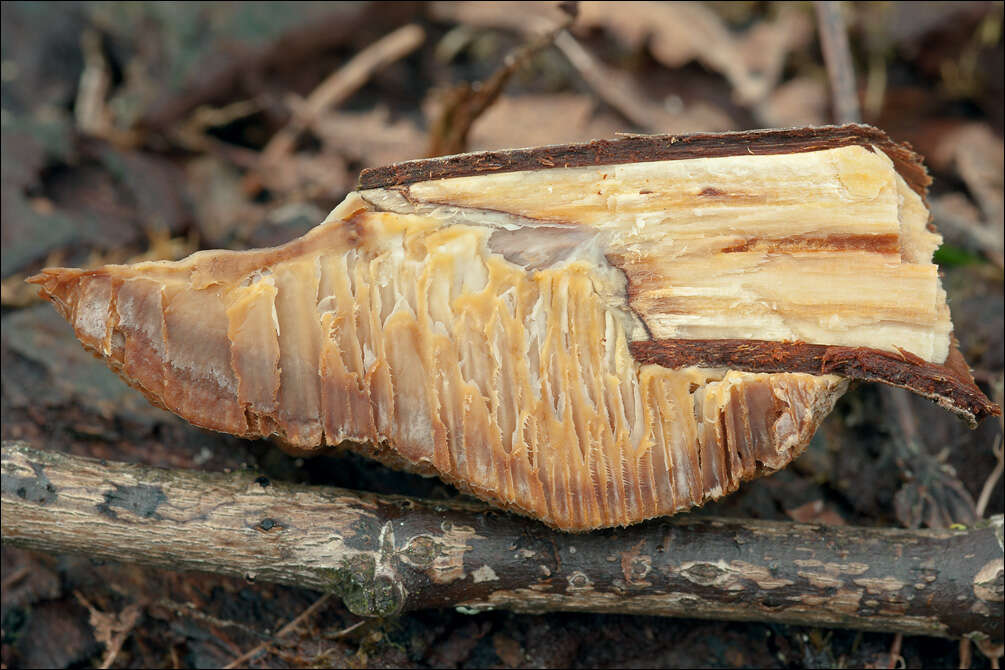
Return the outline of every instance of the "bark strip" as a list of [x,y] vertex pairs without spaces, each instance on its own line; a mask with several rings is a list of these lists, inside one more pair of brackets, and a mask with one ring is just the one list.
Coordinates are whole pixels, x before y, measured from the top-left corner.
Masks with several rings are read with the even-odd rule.
[[592,142],[500,151],[476,152],[436,158],[415,160],[362,170],[358,185],[359,190],[397,186],[424,181],[482,174],[544,169],[744,155],[761,155],[799,153],[856,145],[877,147],[892,159],[897,170],[913,190],[924,198],[931,180],[919,156],[908,144],[894,142],[882,130],[864,124],[845,125],[682,135],[635,135],[613,140],[596,140]]
[[853,379],[882,383],[907,389],[936,401],[944,407],[968,419],[973,426],[988,416],[1000,415],[1001,411],[976,385],[955,344],[945,365],[939,365],[928,362],[908,352],[894,353],[875,349],[791,342],[733,339],[703,340],[663,339],[632,342],[628,347],[637,361],[674,368],[696,365],[728,368],[752,372],[801,372],[813,374],[836,374]]
[[13,441],[2,447],[2,541],[33,550],[71,553],[179,570],[198,570],[336,592],[357,615],[388,616],[405,610],[452,606],[479,610],[502,608],[530,612],[573,610],[774,622],[1001,641],[1003,608],[1003,518],[999,515],[983,527],[954,531],[854,528],[689,516],[655,521],[629,528],[568,535],[478,504],[433,502],[268,481],[251,473],[224,474],[166,470],[39,451]]

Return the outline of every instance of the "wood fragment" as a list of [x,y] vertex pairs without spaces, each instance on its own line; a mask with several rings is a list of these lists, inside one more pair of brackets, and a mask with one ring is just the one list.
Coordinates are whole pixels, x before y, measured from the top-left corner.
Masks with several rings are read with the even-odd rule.
[[[463,607],[470,611],[505,609],[527,612],[586,611],[770,622],[951,637],[983,637],[993,642],[1003,639],[1003,516],[966,530],[910,530],[845,527],[687,516],[621,529],[574,535],[552,531],[533,521],[503,514],[486,506],[460,502],[432,502],[275,482],[265,489],[255,482],[255,473],[223,474],[165,470],[35,450],[23,443],[4,443],[2,450],[2,542],[38,551],[82,554],[97,559],[132,562],[175,570],[198,570],[333,592],[359,616],[389,616],[404,611],[434,607]],[[275,522],[264,531],[263,519]]]
[[73,326],[79,339],[151,400],[200,426],[251,438],[273,437],[298,454],[343,445],[394,466],[435,475],[495,504],[570,531],[626,524],[687,509],[734,491],[743,481],[780,469],[798,455],[852,378],[908,387],[975,422],[1000,410],[977,388],[951,337],[952,324],[932,254],[939,243],[924,203],[927,175],[917,156],[872,127],[844,126],[677,137],[645,137],[413,161],[363,173],[365,188],[348,196],[318,228],[282,247],[244,252],[205,251],[175,263],[146,263],[93,270],[47,269],[33,280]]

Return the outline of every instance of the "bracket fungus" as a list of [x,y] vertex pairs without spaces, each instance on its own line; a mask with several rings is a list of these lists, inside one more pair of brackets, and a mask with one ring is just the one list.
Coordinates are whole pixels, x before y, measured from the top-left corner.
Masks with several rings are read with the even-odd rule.
[[916,153],[866,125],[685,136],[630,136],[615,140],[412,161],[362,172],[360,186],[305,236],[279,247],[241,252],[204,250],[178,262],[151,262],[89,270],[47,269],[32,279],[72,325],[80,341],[155,403],[202,427],[246,437],[271,437],[302,455],[341,444],[397,467],[436,475],[485,500],[568,531],[623,525],[689,508],[734,491],[741,481],[782,468],[801,452],[852,378],[884,382],[926,395],[972,423],[1000,411],[977,387],[953,340],[950,314],[932,255],[940,242],[925,204],[928,175]]

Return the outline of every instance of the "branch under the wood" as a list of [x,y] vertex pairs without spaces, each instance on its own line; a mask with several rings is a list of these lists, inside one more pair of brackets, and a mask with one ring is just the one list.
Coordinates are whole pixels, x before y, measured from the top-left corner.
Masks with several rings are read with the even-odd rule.
[[251,473],[220,474],[170,470],[107,462],[36,450],[23,443],[9,442],[2,447],[2,541],[33,550],[75,553],[178,570],[198,570],[336,592],[354,614],[382,617],[413,609],[450,606],[479,610],[498,608],[529,612],[569,610],[778,622],[1002,641],[1003,630],[1003,518],[1000,514],[983,527],[954,531],[853,528],[681,515],[628,528],[571,535],[476,504],[425,501],[268,481]]

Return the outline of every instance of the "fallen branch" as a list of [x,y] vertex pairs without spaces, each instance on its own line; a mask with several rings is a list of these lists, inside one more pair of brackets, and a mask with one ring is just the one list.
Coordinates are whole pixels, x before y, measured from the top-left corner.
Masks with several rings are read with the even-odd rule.
[[572,610],[777,622],[1001,641],[1003,630],[1003,517],[997,515],[984,526],[965,530],[906,530],[839,527],[680,515],[630,528],[572,535],[477,504],[426,501],[272,482],[251,473],[224,474],[166,470],[39,451],[12,441],[2,447],[2,541],[33,550],[77,554],[179,570],[198,570],[335,592],[356,615],[385,617],[405,610],[450,606],[472,611],[500,608],[529,612]]

